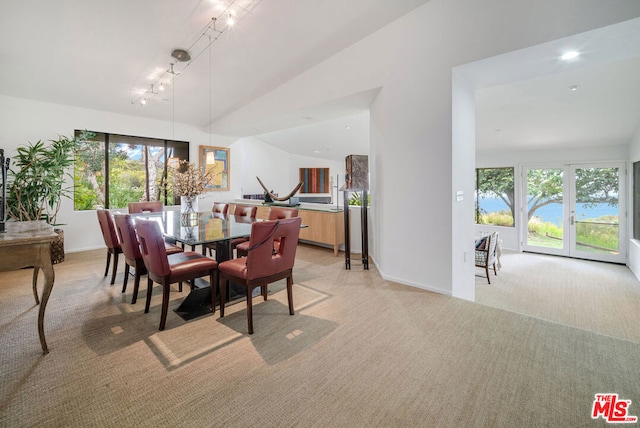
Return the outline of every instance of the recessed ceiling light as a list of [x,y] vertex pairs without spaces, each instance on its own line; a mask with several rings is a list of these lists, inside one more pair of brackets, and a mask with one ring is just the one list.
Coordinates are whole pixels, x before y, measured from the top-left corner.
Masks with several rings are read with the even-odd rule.
[[567,88],[571,91],[577,91],[579,88],[579,86],[577,85],[572,85]]
[[562,60],[570,60],[575,58],[579,56],[580,55],[579,52],[575,51],[567,51],[569,52],[565,52],[561,57]]
[[321,153],[321,151],[316,149],[317,150],[313,150],[313,154],[314,153],[318,154]]
[[345,129],[349,130],[350,128],[350,126],[348,125],[344,127],[346,128]]

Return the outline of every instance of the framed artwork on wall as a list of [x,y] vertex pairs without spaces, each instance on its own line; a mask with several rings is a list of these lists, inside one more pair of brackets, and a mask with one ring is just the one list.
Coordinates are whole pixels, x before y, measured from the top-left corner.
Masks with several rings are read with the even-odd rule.
[[208,146],[200,146],[199,164],[201,169],[211,175],[212,179],[210,184],[206,186],[206,191],[228,191],[230,187],[230,152],[229,148]]
[[329,193],[332,191],[330,187],[330,179],[329,168],[299,168],[299,180],[304,183],[299,193]]

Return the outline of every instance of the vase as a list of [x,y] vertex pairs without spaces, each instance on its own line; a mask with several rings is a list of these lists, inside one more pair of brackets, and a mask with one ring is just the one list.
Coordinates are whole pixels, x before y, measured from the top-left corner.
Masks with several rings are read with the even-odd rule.
[[197,225],[198,219],[198,196],[181,196],[181,227],[193,227]]
[[53,264],[57,264],[62,262],[65,260],[64,241],[64,230],[56,228],[54,231],[58,236],[51,242],[51,259]]
[[198,213],[198,196],[181,196],[181,213],[185,214],[186,213]]

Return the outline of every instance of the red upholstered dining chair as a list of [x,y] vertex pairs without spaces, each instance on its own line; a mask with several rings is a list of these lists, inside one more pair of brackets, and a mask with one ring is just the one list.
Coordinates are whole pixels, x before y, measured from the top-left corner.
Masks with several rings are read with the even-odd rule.
[[148,272],[147,293],[145,313],[149,312],[153,285],[153,281],[161,284],[163,293],[161,315],[159,330],[164,330],[168,311],[170,284],[178,282],[193,280],[208,275],[211,286],[212,310],[215,311],[216,289],[215,275],[218,264],[215,260],[191,251],[167,255],[165,244],[159,225],[156,221],[137,220],[135,226],[143,260]]
[[[213,215],[217,217],[219,216],[226,217],[228,212],[228,203],[215,202],[212,206],[212,210]],[[203,244],[202,254],[206,254],[206,250],[209,249],[209,254],[211,257],[213,249],[215,251],[215,244]],[[192,251],[194,248],[192,246]]]
[[[270,207],[268,218],[268,220],[275,220],[291,218],[298,217],[298,208],[292,208]],[[247,241],[243,243],[236,244],[236,252],[238,258],[243,257],[247,255],[247,250],[250,244]],[[276,240],[274,245],[278,246],[278,241]]]
[[212,207],[212,213],[221,215],[226,216],[228,211],[228,203],[214,202],[213,206]]
[[122,252],[121,244],[115,228],[113,220],[109,211],[105,209],[96,209],[97,215],[104,241],[107,248],[107,256],[105,272],[104,276],[107,276],[112,255],[113,255],[114,261],[110,284],[114,284],[117,268],[119,256]]
[[291,208],[275,207],[271,206],[269,211],[268,220],[274,220],[298,217],[298,208]]
[[[250,219],[255,219],[257,210],[257,206],[248,206],[236,205],[233,213],[236,219],[243,219],[241,220]],[[233,252],[236,247],[240,244],[244,242],[248,242],[249,237],[242,237],[231,240],[230,245],[230,257],[233,258]]]
[[152,212],[163,212],[163,205],[162,201],[142,201],[140,202],[132,202],[128,204],[128,212],[131,214],[135,213]]
[[[221,298],[220,302],[220,317],[224,317],[224,308],[230,281],[245,286],[246,290],[248,330],[249,334],[253,334],[252,304],[252,290],[257,287],[261,288],[263,299],[267,301],[267,284],[286,278],[289,310],[290,315],[294,315],[292,288],[293,282],[292,271],[294,263],[302,218],[298,217],[288,219],[254,222],[252,226],[247,257],[234,259],[220,263],[218,267],[219,273]],[[273,250],[273,243],[277,238],[280,242],[277,251]]]
[[[139,246],[137,235],[134,226],[134,222],[130,215],[120,214],[114,216],[115,227],[121,239],[121,248],[126,261],[123,284],[122,293],[126,292],[126,288],[130,271],[130,267],[134,267],[134,273],[135,277],[133,294],[131,302],[132,304],[136,303],[139,289],[140,277],[148,272],[145,266]],[[183,249],[175,245],[165,243],[166,252],[168,255],[182,252]],[[180,291],[182,291],[182,283],[180,283]]]

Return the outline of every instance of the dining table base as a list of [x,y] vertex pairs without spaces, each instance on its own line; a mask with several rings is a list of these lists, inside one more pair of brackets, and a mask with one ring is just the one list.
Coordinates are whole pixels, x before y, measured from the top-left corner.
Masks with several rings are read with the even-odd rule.
[[[211,288],[209,282],[199,277],[195,281],[192,289],[179,306],[173,311],[186,321],[212,313],[211,300]],[[247,296],[245,288],[240,285],[231,282],[229,286],[228,301],[226,304],[232,304],[240,301]],[[220,303],[220,293],[218,289],[216,306],[219,307]]]

